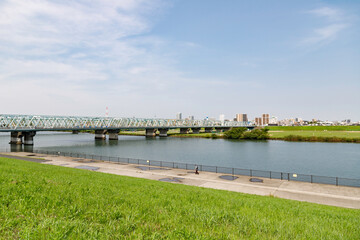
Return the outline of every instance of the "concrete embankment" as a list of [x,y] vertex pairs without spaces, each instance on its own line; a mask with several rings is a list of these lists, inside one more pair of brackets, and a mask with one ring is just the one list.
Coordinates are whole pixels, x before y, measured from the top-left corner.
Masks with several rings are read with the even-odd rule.
[[58,156],[21,152],[16,153],[1,153],[0,157],[16,158],[18,159],[39,162],[43,164],[48,164],[67,167],[92,170],[105,173],[163,181],[195,186],[239,192],[266,196],[270,196],[288,199],[315,203],[343,207],[360,209],[360,188],[309,183],[281,180],[276,179],[256,178],[263,182],[250,182],[250,177],[246,176],[237,176],[234,178],[223,174],[208,172],[201,172],[197,175],[191,170],[165,168],[130,164],[119,164],[80,158]]

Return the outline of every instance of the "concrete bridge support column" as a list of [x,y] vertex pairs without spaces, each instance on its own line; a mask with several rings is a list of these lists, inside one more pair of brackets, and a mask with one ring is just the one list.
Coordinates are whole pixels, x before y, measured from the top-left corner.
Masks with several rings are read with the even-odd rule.
[[199,134],[200,133],[200,129],[202,128],[192,128],[192,133],[197,134]]
[[167,133],[169,129],[158,129],[159,131],[159,136],[162,137],[167,137],[168,136]]
[[73,129],[72,134],[79,134],[79,130],[74,130]]
[[22,144],[23,133],[21,132],[11,132],[11,135],[9,144],[18,144],[18,145]]
[[205,127],[205,133],[211,133],[213,128],[211,127]]
[[29,131],[31,132],[26,132],[22,133],[24,134],[24,145],[32,145],[34,144],[33,139],[33,138],[36,134],[36,132],[34,131]]
[[105,140],[106,138],[106,132],[108,131],[104,130],[95,130],[95,139],[98,140]]
[[188,134],[189,128],[180,128],[180,134]]
[[118,140],[118,135],[120,131],[121,130],[108,130],[109,138],[109,140]]
[[156,129],[152,128],[148,128],[150,129],[146,129],[146,133],[145,136],[148,137],[155,137],[156,135]]

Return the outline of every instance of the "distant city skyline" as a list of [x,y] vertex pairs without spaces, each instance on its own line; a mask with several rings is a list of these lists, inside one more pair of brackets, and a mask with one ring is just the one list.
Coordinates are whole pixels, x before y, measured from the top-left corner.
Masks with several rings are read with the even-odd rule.
[[115,0],[73,1],[36,0],[19,1],[3,0],[0,5],[0,114],[17,114],[93,116],[103,116],[107,106],[111,117],[173,118],[179,110],[185,116],[217,118],[223,113],[226,118],[233,119],[237,113],[247,113],[250,120],[266,112],[281,119],[300,117],[304,119],[341,120],[345,119],[360,120],[360,7],[360,1],[355,0],[339,1],[321,0],[287,1],[227,1],[203,0],[195,1],[135,0],[119,1]]

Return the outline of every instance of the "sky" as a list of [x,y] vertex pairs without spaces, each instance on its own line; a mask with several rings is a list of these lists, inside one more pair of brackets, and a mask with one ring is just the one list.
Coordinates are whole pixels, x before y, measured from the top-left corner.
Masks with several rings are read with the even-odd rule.
[[299,117],[304,119],[339,120],[348,119],[360,121],[360,0],[331,1],[305,0],[300,1],[276,0],[269,1],[207,0],[50,0],[0,0],[0,114],[72,115],[77,116],[104,116],[107,106],[111,117],[175,118],[177,112],[181,112],[184,117],[192,115],[197,119],[225,114],[225,118],[232,119],[236,113],[247,113],[250,120],[266,112],[281,119]]

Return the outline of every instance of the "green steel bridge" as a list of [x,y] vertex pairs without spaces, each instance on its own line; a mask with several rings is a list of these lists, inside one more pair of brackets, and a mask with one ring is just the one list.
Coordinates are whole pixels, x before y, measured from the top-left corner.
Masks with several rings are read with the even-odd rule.
[[133,130],[142,129],[146,130],[146,136],[154,136],[156,131],[160,131],[160,136],[166,137],[168,129],[180,129],[180,133],[187,133],[190,128],[194,133],[198,133],[202,127],[207,132],[211,132],[212,129],[221,130],[227,130],[233,127],[241,127],[254,128],[255,126],[247,122],[225,121],[199,120],[156,119],[154,118],[124,118],[102,117],[86,117],[64,116],[47,116],[25,115],[10,115],[0,114],[0,132],[11,132],[11,139],[10,143],[21,144],[22,143],[22,138],[24,135],[25,140],[24,144],[33,145],[33,138],[37,131],[61,131],[70,130],[75,133],[81,130],[95,130],[95,139],[102,139],[106,138],[105,134],[109,133],[109,139],[117,139],[120,130]]

